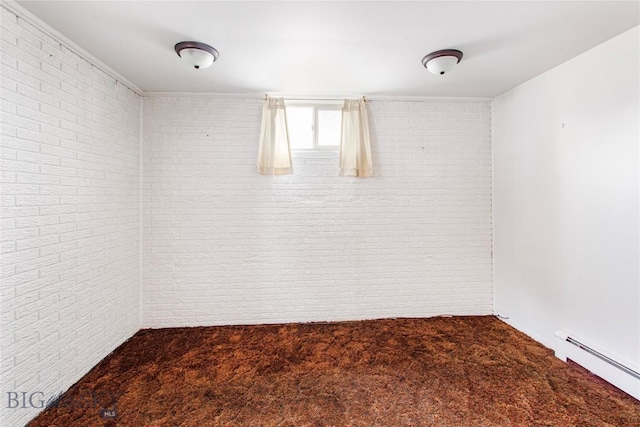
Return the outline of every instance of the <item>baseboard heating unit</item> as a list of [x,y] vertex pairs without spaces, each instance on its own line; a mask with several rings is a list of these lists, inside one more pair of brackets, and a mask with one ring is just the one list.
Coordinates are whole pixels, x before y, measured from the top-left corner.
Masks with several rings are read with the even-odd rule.
[[625,363],[615,360],[604,352],[578,338],[571,335],[564,331],[560,330],[554,334],[559,341],[555,347],[555,353],[557,357],[565,361],[568,359],[582,366],[591,372],[624,391],[640,401],[640,373],[638,368],[634,368]]

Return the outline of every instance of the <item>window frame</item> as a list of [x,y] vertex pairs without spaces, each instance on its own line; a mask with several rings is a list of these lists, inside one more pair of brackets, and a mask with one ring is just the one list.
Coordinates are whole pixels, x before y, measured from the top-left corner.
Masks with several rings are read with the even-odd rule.
[[[337,111],[341,112],[343,105],[342,101],[336,101],[332,100],[324,101],[292,100],[285,100],[285,104],[287,108],[298,108],[296,107],[312,108],[313,114],[312,113],[313,121],[312,125],[313,139],[313,148],[295,148],[291,144],[291,151],[293,155],[300,154],[304,155],[307,154],[318,154],[323,155],[338,154],[340,147],[340,142],[335,146],[324,146],[318,145],[319,134],[318,129],[318,121],[319,111]],[[287,124],[289,119],[287,116]]]

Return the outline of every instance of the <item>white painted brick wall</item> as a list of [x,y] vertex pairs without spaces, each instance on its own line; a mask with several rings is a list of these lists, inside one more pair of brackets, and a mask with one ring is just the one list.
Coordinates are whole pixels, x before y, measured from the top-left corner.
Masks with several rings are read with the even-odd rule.
[[1,426],[20,426],[33,417],[40,409],[7,409],[7,391],[44,392],[45,399],[65,390],[123,341],[136,332],[139,326],[140,122],[140,97],[22,19],[1,7],[1,156],[1,320]]
[[490,103],[470,101],[370,102],[376,177],[367,180],[337,177],[337,158],[296,158],[294,176],[266,177],[255,173],[261,102],[255,99],[202,96],[145,98],[142,314],[139,299],[140,153],[140,97],[11,12],[2,9],[1,52],[1,234],[2,268],[0,356],[2,372],[0,425],[24,425],[39,409],[6,409],[6,391],[42,391],[46,398],[66,389],[138,328],[141,313],[144,326],[263,323],[449,314],[486,314],[491,312],[491,236]]
[[294,159],[294,175],[275,177],[257,175],[255,167],[261,112],[261,100],[206,96],[156,96],[144,98],[143,189],[143,253],[142,326],[149,327],[286,322],[454,314],[488,314],[492,312],[490,101],[450,101],[406,102],[374,101],[369,103],[375,177],[367,179],[337,177],[337,158]]

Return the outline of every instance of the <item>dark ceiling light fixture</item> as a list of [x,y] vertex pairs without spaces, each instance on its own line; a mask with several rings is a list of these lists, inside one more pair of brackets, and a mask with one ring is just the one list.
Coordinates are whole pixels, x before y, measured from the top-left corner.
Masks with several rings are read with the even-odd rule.
[[453,49],[446,49],[433,52],[423,57],[422,62],[423,66],[428,69],[432,73],[438,75],[443,75],[451,70],[455,65],[461,61],[463,54],[461,51]]
[[185,41],[176,44],[174,48],[179,57],[184,59],[196,69],[202,69],[207,68],[212,65],[214,61],[216,61],[219,55],[218,51],[214,48],[204,43],[192,41]]

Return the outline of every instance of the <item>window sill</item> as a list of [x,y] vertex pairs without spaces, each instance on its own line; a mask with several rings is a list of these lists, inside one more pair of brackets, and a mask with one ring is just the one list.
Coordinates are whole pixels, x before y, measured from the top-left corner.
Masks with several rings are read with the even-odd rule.
[[338,150],[292,150],[292,158],[336,158],[340,155]]

